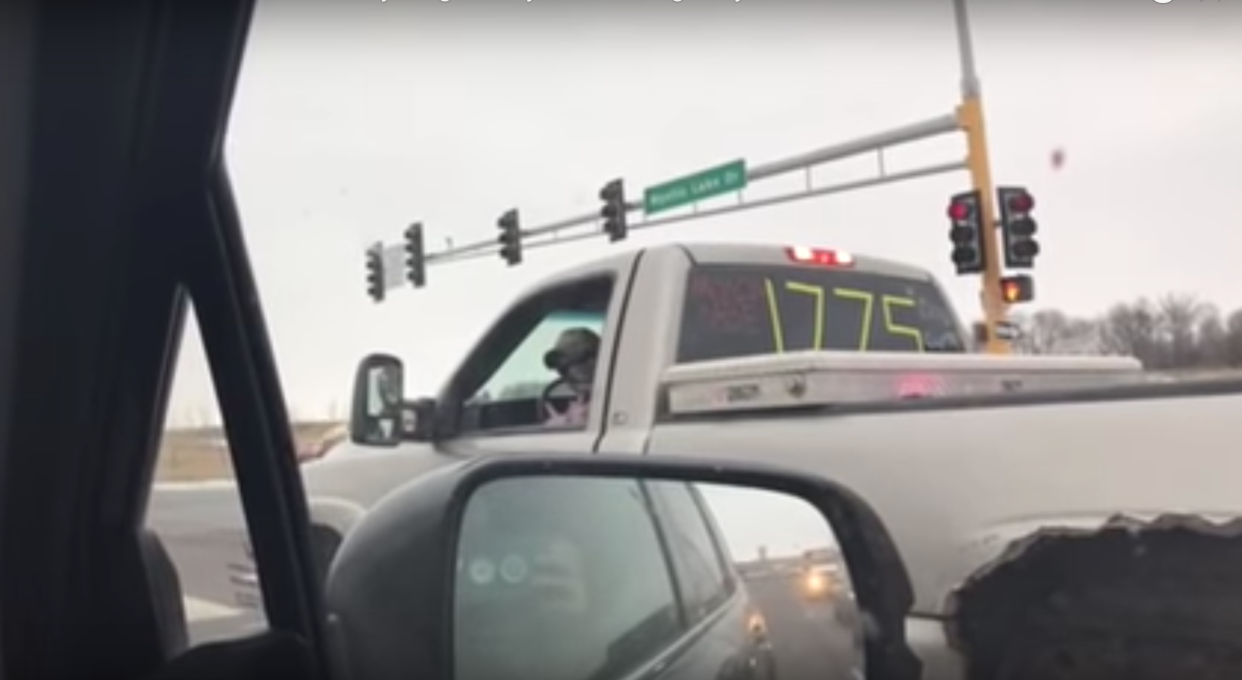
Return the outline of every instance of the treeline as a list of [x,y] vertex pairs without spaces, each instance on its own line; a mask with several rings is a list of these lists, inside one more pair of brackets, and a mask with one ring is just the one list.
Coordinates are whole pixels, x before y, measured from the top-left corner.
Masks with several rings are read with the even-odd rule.
[[1043,310],[1027,315],[1013,315],[1024,333],[1013,345],[1017,351],[1027,354],[1119,355],[1137,357],[1148,370],[1242,369],[1242,309],[1226,312],[1194,295],[1173,293],[1156,298],[1141,298],[1132,302],[1116,304],[1096,317],[1074,317],[1056,309]]

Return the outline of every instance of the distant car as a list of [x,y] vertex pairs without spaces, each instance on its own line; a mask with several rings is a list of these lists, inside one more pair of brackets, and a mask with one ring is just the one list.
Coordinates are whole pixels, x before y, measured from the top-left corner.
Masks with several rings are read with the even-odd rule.
[[812,601],[825,601],[837,599],[843,596],[849,588],[838,565],[832,564],[804,564],[798,578],[798,587],[803,598]]
[[799,577],[798,586],[804,598],[813,601],[827,600],[833,596],[835,589],[831,576],[824,570],[811,565],[803,569]]
[[805,597],[813,601],[831,602],[834,619],[844,627],[855,628],[859,622],[858,609],[852,586],[848,579],[843,565],[837,561],[825,564],[816,564],[805,567],[801,587]]

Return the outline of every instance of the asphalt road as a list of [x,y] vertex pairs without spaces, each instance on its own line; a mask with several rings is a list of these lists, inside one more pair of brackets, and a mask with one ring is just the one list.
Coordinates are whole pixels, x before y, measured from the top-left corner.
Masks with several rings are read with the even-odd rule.
[[805,600],[799,595],[795,580],[790,577],[748,581],[748,588],[755,603],[765,617],[775,653],[779,680],[850,680],[855,677],[850,673],[857,664],[859,656],[855,649],[855,637],[852,629],[838,621],[836,607],[829,601],[814,602]]
[[159,535],[178,569],[192,644],[221,639],[235,638],[263,624],[262,615],[238,603],[238,588],[230,580],[229,564],[246,564],[244,520],[235,488],[230,484],[187,485],[179,488],[173,485],[157,489],[151,497],[147,525]]

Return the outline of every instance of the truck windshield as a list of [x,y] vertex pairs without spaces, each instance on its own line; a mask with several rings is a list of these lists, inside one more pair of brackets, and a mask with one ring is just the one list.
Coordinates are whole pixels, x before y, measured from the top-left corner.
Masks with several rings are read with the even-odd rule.
[[690,272],[684,300],[677,361],[683,363],[810,350],[915,352],[964,352],[968,349],[957,319],[939,288],[931,281],[849,269],[751,265],[699,265]]

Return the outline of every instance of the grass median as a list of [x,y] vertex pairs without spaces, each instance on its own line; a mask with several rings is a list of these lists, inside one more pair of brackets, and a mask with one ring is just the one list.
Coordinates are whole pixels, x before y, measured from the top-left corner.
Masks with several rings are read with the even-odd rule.
[[[169,429],[165,431],[157,465],[156,482],[195,482],[228,479],[233,479],[233,472],[223,431],[218,427],[185,429]],[[315,441],[339,423],[333,422],[293,423],[294,442],[299,446]]]

